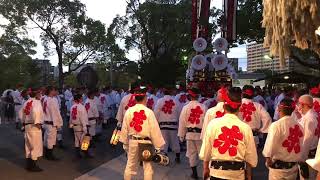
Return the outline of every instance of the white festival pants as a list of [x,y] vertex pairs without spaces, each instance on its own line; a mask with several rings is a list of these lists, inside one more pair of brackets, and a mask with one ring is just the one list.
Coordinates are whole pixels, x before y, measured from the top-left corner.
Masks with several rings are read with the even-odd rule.
[[44,137],[44,143],[45,147],[49,149],[53,149],[53,146],[56,145],[57,135],[57,127],[54,126],[49,124],[45,124],[44,126],[45,130]]
[[163,150],[166,154],[168,151],[169,146],[171,148],[173,152],[178,153],[180,153],[180,147],[179,140],[178,135],[177,137],[178,131],[176,130],[161,130],[162,135],[165,141],[165,145],[163,146]]
[[189,159],[189,163],[190,167],[194,167],[198,165],[199,160],[198,155],[200,152],[200,150],[202,142],[201,140],[188,140],[186,141],[187,145],[187,150],[186,155]]
[[25,139],[25,152],[26,158],[31,158],[32,160],[36,160],[43,155],[43,147],[42,134],[42,130],[37,127],[34,125],[30,124],[25,126],[25,135],[24,133]]

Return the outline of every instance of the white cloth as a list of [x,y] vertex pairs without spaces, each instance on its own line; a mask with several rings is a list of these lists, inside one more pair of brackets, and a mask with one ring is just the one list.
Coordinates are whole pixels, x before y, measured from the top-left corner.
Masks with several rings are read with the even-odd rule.
[[315,170],[319,172],[320,172],[320,143],[318,143],[317,150],[316,154],[314,159],[309,159],[306,161],[309,166],[310,166]]
[[61,116],[59,105],[57,98],[53,97],[46,97],[45,99],[44,97],[43,105],[44,115],[45,121],[53,122],[53,126],[59,128],[63,126],[63,120]]
[[67,89],[66,91],[65,89],[64,96],[67,101],[71,100],[72,97],[73,99],[73,95],[70,89]]
[[13,98],[15,105],[15,115],[16,113],[15,119],[16,117],[15,121],[18,122],[19,122],[19,118],[18,114],[20,110],[21,109],[24,102],[24,100],[19,90],[16,90],[11,93],[11,94]]
[[241,119],[250,126],[252,130],[259,130],[259,132],[263,133],[267,133],[268,131],[268,129],[272,122],[271,118],[269,114],[264,108],[261,104],[254,102],[253,101],[249,99],[243,98],[242,101],[242,105],[244,104],[253,103],[256,110],[253,112],[252,113],[251,117],[251,121],[246,121],[243,117],[243,113],[241,112],[238,113],[240,119]]
[[155,105],[156,107],[157,102],[159,99],[159,98],[152,94],[148,97],[147,102],[147,106],[149,106],[148,102],[149,104],[149,100],[151,102],[153,102],[152,106],[151,105],[150,103],[151,108],[150,106],[149,108],[152,110],[155,110]]
[[198,165],[199,161],[199,156],[198,156],[200,152],[202,141],[200,140],[188,140],[186,141],[187,149],[186,156],[188,157],[189,161],[189,166],[192,167],[196,167]]
[[210,121],[216,118],[217,112],[221,112],[222,114],[224,111],[224,107],[223,109],[224,103],[225,102],[219,102],[215,107],[208,109],[208,110],[205,115],[202,129],[201,134],[201,139],[202,139],[206,131],[208,125]]
[[[291,152],[289,152],[288,148],[283,145],[285,141],[288,141],[290,133],[293,129],[298,127],[303,134],[303,130],[299,123],[294,120],[291,116],[286,116],[271,124],[266,141],[263,152],[264,157],[268,157],[272,159],[272,161],[280,160],[286,162],[300,162],[302,159],[303,139],[303,135],[300,137],[297,145],[299,146],[299,151],[295,151],[293,148]],[[295,180],[298,172],[298,167],[294,166],[293,168],[289,169],[277,169],[269,168],[269,179],[277,180],[278,179],[290,179]]]
[[[40,101],[35,99],[36,98],[30,98],[29,100],[24,103],[19,113],[19,118],[21,119],[22,123],[32,123],[30,124],[25,126],[25,148],[26,158],[31,158],[32,160],[36,160],[43,155],[43,148],[42,133],[41,128],[37,127],[36,128],[36,124],[40,125],[43,121],[43,113],[42,106]],[[28,112],[25,110],[27,106],[30,108],[29,114],[25,113]]]
[[44,124],[44,131],[45,129],[44,136],[44,146],[49,149],[53,149],[54,145],[56,145],[57,135],[57,128],[58,127],[47,124]]
[[124,115],[127,109],[126,108],[127,104],[128,105],[130,99],[133,99],[132,94],[129,94],[127,95],[121,100],[118,110],[116,117],[116,118],[118,121],[118,122],[122,123],[123,121]]
[[[185,106],[184,106],[180,115],[179,120],[178,136],[181,137],[186,137],[186,140],[200,140],[200,137],[201,133],[187,132],[187,128],[197,128],[201,129],[203,125],[203,122],[205,114],[207,109],[206,109],[205,105],[202,104],[196,101],[191,101]],[[197,108],[199,106],[202,112],[200,115],[199,120],[200,120],[199,123],[193,123],[189,121],[189,119],[192,113],[192,110]]]
[[303,160],[306,160],[308,157],[309,151],[312,150],[316,149],[318,144],[319,138],[319,137],[315,135],[315,131],[318,125],[317,116],[317,115],[313,109],[310,109],[304,116],[303,114],[300,123],[302,126],[304,130],[304,135],[303,146],[304,144],[303,153]]
[[280,95],[275,98],[274,103],[274,108],[275,110],[273,119],[276,120],[280,119],[279,118],[278,111],[277,110],[278,106],[280,103],[285,97],[284,93],[281,93]]
[[[221,161],[244,161],[248,163],[253,167],[256,167],[258,161],[256,147],[253,136],[251,128],[245,123],[240,120],[236,115],[230,114],[225,114],[224,116],[215,120],[211,121],[208,125],[207,130],[203,138],[203,142],[201,148],[199,156],[201,160],[206,161],[216,160]],[[245,174],[244,170],[233,171],[219,170],[214,169],[210,168],[210,175],[214,177],[225,179],[232,179],[236,180],[245,178]],[[228,132],[230,130],[238,134],[237,140],[234,136],[232,139],[238,142],[236,146],[230,144],[229,148],[225,152],[223,146],[228,142],[223,140],[222,136],[231,139]],[[226,129],[229,129],[227,132]],[[221,131],[224,130],[224,133]]]
[[178,106],[179,112],[180,113],[182,109],[189,101],[187,97],[187,94],[183,92],[178,94],[175,96],[176,101],[178,102]]
[[79,103],[75,103],[71,108],[69,124],[70,124],[74,131],[75,148],[76,147],[80,147],[83,137],[88,133],[87,126],[88,125],[89,125],[87,112],[85,108],[82,104]]
[[94,99],[87,98],[85,105],[86,110],[88,115],[89,124],[90,126],[88,130],[91,137],[96,135],[96,129],[97,119],[99,118],[99,114],[98,107],[96,103],[96,100]]
[[[131,179],[127,177],[137,174],[137,169],[139,165],[138,156],[138,142],[145,143],[150,143],[150,141],[147,142],[134,140],[130,140],[130,137],[133,136],[145,138],[148,137],[156,149],[160,149],[164,146],[165,142],[163,138],[157,121],[154,114],[150,109],[145,106],[141,104],[137,104],[127,110],[124,116],[123,121],[120,138],[120,142],[122,142],[125,146],[129,147],[128,152],[128,159],[127,164],[124,175],[125,179]],[[134,119],[136,113],[140,113],[145,115],[145,120],[142,120],[141,131],[137,130],[130,125],[134,123],[133,119]],[[150,162],[144,162],[144,174],[146,179],[152,178],[153,171],[152,166]]]

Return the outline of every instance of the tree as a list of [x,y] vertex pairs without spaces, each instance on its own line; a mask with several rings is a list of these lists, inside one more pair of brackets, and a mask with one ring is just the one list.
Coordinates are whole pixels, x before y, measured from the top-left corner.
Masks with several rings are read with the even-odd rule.
[[[8,0],[0,0],[0,12],[4,17],[10,21],[10,26],[20,27],[22,29],[28,29],[26,24],[31,23],[36,28],[41,30],[41,39],[46,52],[45,55],[48,56],[56,53],[58,58],[59,74],[59,87],[62,88],[64,80],[64,76],[79,68],[88,61],[99,60],[101,54],[101,48],[105,40],[105,27],[100,21],[96,21],[86,16],[85,11],[85,5],[78,0]],[[62,66],[64,65],[68,66],[69,71],[65,74],[63,72]]]

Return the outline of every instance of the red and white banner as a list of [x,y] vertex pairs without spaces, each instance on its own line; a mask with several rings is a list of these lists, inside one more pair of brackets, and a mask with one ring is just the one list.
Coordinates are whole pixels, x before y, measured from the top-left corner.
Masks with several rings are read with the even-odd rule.
[[226,20],[226,25],[224,33],[224,38],[228,40],[228,42],[232,42],[232,41],[236,40],[236,17],[237,5],[238,1],[236,0],[224,0],[224,16]]

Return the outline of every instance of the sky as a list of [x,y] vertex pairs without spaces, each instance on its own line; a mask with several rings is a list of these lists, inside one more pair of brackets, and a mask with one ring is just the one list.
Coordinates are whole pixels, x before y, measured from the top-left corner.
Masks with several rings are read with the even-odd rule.
[[[113,19],[117,14],[121,15],[125,15],[126,9],[126,0],[81,0],[81,2],[85,4],[87,9],[87,15],[92,18],[100,21],[104,23],[107,27],[111,24]],[[246,61],[247,55],[246,51],[246,47],[247,46],[243,45],[236,48],[230,49],[230,54],[229,52],[228,57],[233,58],[239,58],[239,66],[246,70]],[[36,49],[38,53],[33,57],[36,58],[42,59],[44,58],[43,54],[44,50],[41,41],[39,37],[40,31],[35,29],[33,29],[29,34],[30,38],[32,38],[38,45]],[[139,60],[139,54],[136,50],[131,50],[126,56],[131,60]],[[211,5],[221,9],[222,5],[222,0],[215,0],[211,1]],[[56,56],[53,56],[49,58],[51,62],[55,67],[58,63]],[[0,19],[0,24],[3,24],[3,20]]]

